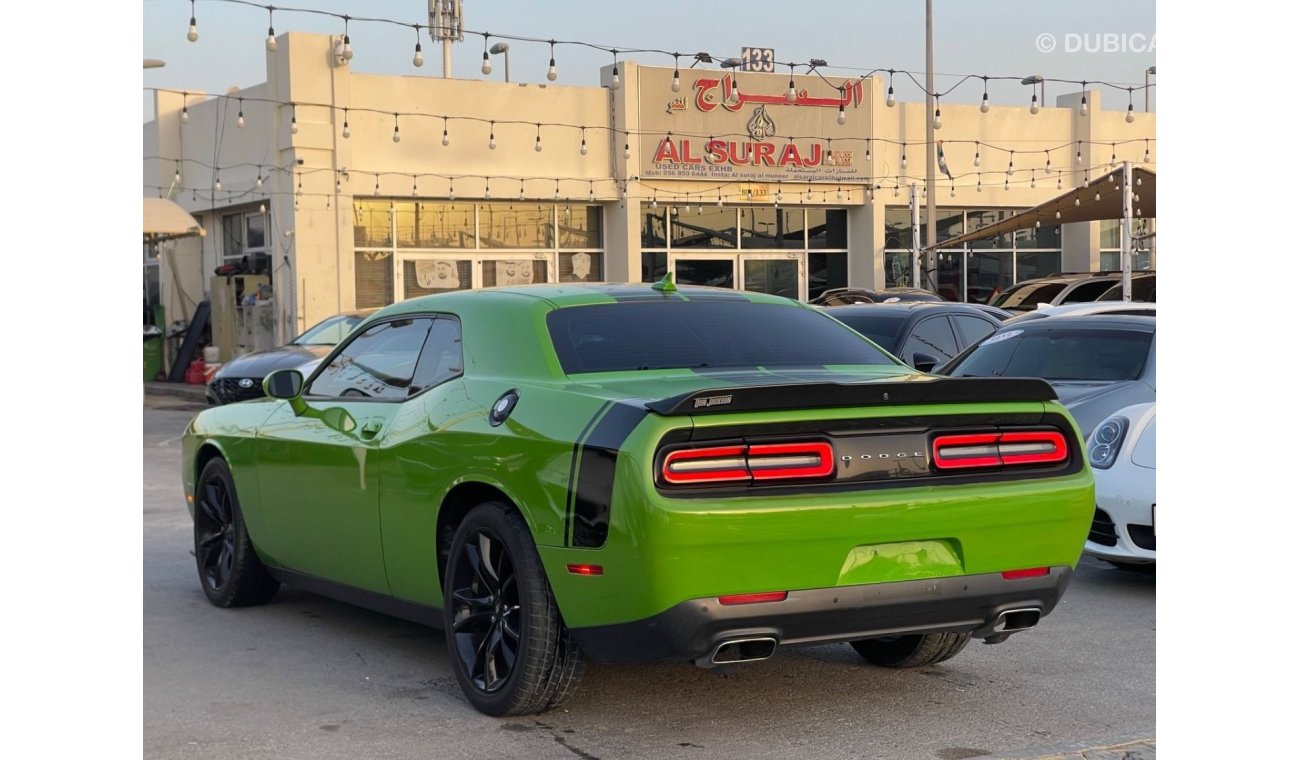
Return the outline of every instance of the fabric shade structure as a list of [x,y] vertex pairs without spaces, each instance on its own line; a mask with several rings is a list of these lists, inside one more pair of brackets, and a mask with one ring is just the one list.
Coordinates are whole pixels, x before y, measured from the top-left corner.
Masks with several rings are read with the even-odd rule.
[[145,242],[158,242],[177,238],[206,235],[205,231],[194,218],[183,208],[171,200],[160,198],[143,198],[143,233]]
[[[932,251],[961,246],[970,242],[1035,227],[1036,221],[1049,225],[1125,218],[1122,188],[1123,166],[1093,180],[1085,187],[1072,190],[1037,206],[985,227],[944,241],[936,245]],[[1137,197],[1132,204],[1133,218],[1154,218],[1156,214],[1156,174],[1151,170],[1134,166],[1132,170],[1133,190]]]

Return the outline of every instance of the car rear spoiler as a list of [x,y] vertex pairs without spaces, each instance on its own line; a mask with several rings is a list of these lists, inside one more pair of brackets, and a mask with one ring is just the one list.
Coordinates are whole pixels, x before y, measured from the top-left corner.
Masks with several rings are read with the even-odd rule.
[[647,403],[646,408],[662,416],[671,416],[819,408],[984,402],[1056,401],[1057,394],[1046,381],[1035,378],[937,378],[932,380],[891,382],[789,384],[711,389],[683,394]]

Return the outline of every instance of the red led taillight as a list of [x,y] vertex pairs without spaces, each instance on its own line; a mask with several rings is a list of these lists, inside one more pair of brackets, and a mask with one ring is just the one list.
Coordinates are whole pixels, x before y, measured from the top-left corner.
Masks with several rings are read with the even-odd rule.
[[673,485],[685,485],[703,483],[746,482],[753,480],[776,480],[826,477],[834,472],[835,465],[833,447],[827,442],[813,441],[807,442],[713,447],[672,451],[664,457],[661,473],[664,482]]
[[1064,461],[1070,456],[1064,435],[1056,431],[1017,431],[1019,432],[942,435],[936,437],[932,447],[934,466],[939,469],[956,469],[990,467],[1005,465],[1051,464]]
[[782,591],[775,592],[766,592],[746,594],[728,595],[718,597],[719,603],[726,606],[734,605],[783,601],[787,598],[788,592]]

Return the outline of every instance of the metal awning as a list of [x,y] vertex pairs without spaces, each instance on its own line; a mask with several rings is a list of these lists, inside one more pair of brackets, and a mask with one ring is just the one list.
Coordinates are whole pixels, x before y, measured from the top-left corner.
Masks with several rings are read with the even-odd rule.
[[146,242],[157,242],[177,238],[206,234],[194,217],[178,204],[168,199],[145,197],[143,207],[143,234]]
[[[1036,222],[1055,224],[1120,219],[1125,218],[1121,188],[1123,181],[1123,166],[1092,181],[1085,187],[1075,189],[1042,204],[995,223],[937,244],[935,250],[960,246],[966,243],[1034,227]],[[1132,170],[1135,198],[1132,206],[1134,218],[1154,218],[1156,214],[1156,177],[1155,172],[1135,166]]]

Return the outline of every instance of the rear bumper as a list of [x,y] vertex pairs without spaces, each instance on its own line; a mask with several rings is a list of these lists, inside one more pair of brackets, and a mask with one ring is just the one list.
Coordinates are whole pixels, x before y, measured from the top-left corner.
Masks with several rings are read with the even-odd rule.
[[1008,581],[996,573],[791,591],[785,601],[722,606],[715,597],[684,601],[656,615],[631,622],[571,629],[571,633],[590,659],[602,663],[638,663],[687,661],[708,655],[722,641],[738,637],[771,636],[784,645],[818,644],[911,633],[971,631],[977,639],[997,635],[994,626],[999,614],[1014,609],[1038,608],[1044,616],[1055,607],[1073,575],[1070,566],[1051,567],[1049,575]]

